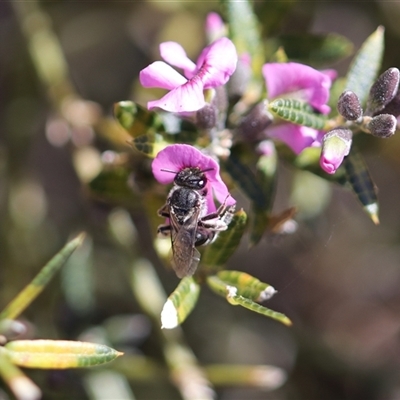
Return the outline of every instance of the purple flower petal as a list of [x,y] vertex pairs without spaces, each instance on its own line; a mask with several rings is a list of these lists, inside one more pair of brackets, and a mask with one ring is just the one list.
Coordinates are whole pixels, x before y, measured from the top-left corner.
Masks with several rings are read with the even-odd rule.
[[307,102],[317,110],[324,114],[329,113],[330,109],[326,104],[329,98],[329,92],[334,74],[334,70],[329,70],[322,72],[316,70],[306,65],[295,63],[266,63],[262,68],[262,72],[265,79],[269,98],[274,98],[284,94],[299,98]]
[[205,27],[205,31],[207,35],[209,42],[212,42],[219,38],[220,38],[226,35],[226,28],[224,23],[220,15],[214,12],[210,12],[207,16],[206,18]]
[[165,42],[160,44],[160,52],[161,56],[165,61],[174,66],[183,69],[185,75],[188,79],[192,77],[195,73],[197,69],[196,64],[190,60],[187,56],[185,51],[181,45],[175,42],[169,41],[171,42]]
[[140,71],[139,77],[141,85],[148,88],[152,88],[156,87],[170,90],[175,88],[186,83],[187,79],[180,74],[175,70],[167,64],[161,61],[156,61],[144,69]]
[[284,123],[277,125],[273,126],[266,129],[266,136],[277,139],[283,142],[293,150],[297,155],[306,148],[312,146],[319,145],[318,141],[320,136],[318,131],[314,129],[307,127],[302,126],[289,123]]
[[203,50],[198,59],[197,64],[201,78],[204,84],[205,89],[218,87],[225,84],[236,69],[237,61],[237,53],[234,45],[228,38],[224,37],[217,40]]
[[158,107],[167,111],[181,113],[197,111],[205,106],[205,102],[203,90],[217,87],[225,84],[236,68],[237,58],[235,47],[229,39],[225,38],[221,38],[203,50],[198,62],[195,70],[189,71],[194,66],[187,58],[185,53],[181,46],[173,42],[164,43],[161,47],[162,54],[164,58],[175,65],[178,65],[185,69],[185,74],[190,77],[189,82],[181,75],[175,71],[167,64],[163,62],[155,62],[140,72],[140,81],[144,87],[160,87],[172,91],[160,99],[148,102],[148,108],[151,109]]
[[326,172],[333,175],[340,166],[343,161],[344,157],[348,155],[350,151],[352,142],[352,137],[353,135],[351,129],[341,128],[337,128],[325,134],[322,140],[322,149],[320,159],[320,165],[322,169]]
[[[185,168],[192,167],[196,167],[202,170],[211,169],[205,173],[208,183],[208,191],[207,198],[208,212],[212,212],[216,210],[213,198],[214,194],[221,205],[225,200],[227,205],[232,205],[237,202],[230,196],[228,189],[222,180],[219,173],[219,164],[213,159],[192,146],[184,144],[176,144],[168,146],[159,152],[153,161],[152,168],[153,174],[159,183],[166,184],[172,183],[175,177],[176,173]],[[172,173],[166,171],[172,171]]]
[[197,111],[205,106],[205,102],[202,82],[199,80],[193,79],[182,85],[177,87],[169,92],[159,100],[151,101],[147,104],[149,110],[158,107],[166,111],[175,113]]

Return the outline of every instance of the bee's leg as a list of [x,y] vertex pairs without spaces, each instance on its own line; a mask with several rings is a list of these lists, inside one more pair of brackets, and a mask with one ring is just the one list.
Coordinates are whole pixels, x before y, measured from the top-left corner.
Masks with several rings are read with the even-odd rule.
[[157,211],[158,215],[163,217],[168,218],[170,217],[169,207],[168,204],[166,204]]
[[217,231],[221,231],[226,230],[233,217],[235,209],[235,205],[227,207],[223,203],[216,212],[208,214],[202,218],[199,222],[203,227]]
[[165,225],[159,225],[157,229],[157,234],[162,237],[165,237],[170,236],[171,230],[171,225],[167,224],[163,224]]

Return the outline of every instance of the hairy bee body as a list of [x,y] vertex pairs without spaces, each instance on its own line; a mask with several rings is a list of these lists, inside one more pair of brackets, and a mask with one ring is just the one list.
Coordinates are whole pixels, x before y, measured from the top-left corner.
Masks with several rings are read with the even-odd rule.
[[213,241],[216,237],[218,232],[226,230],[232,218],[234,210],[234,206],[228,207],[223,203],[215,213],[207,214],[207,204],[206,200],[207,190],[207,179],[204,172],[197,168],[185,168],[176,174],[174,181],[174,186],[168,195],[166,204],[158,211],[159,215],[164,217],[169,218],[169,224],[159,225],[158,232],[163,235],[170,235],[171,237],[174,270],[179,278],[193,275],[197,268],[200,258],[200,254],[195,247],[207,244]]

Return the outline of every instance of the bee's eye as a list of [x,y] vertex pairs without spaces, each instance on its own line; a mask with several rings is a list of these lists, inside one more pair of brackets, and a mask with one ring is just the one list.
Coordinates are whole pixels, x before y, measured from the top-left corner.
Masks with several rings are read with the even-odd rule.
[[204,184],[204,180],[200,180],[198,183],[199,186],[203,186]]

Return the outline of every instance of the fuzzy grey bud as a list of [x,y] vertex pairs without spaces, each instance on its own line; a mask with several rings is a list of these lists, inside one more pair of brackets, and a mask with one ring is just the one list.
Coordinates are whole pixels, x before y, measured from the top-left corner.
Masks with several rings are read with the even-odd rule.
[[201,109],[196,112],[196,125],[201,129],[210,129],[216,126],[217,122],[217,110],[215,106],[208,104]]
[[400,117],[400,95],[398,92],[395,97],[389,102],[381,112],[377,113],[378,114],[391,114],[395,116],[397,118],[399,115]]
[[251,58],[247,55],[243,55],[238,58],[237,66],[235,71],[229,80],[227,84],[228,92],[229,99],[234,103],[238,101],[243,95],[245,93],[252,75],[251,62]]
[[337,105],[338,112],[347,120],[352,121],[358,120],[362,115],[363,111],[358,97],[355,93],[349,90],[345,90],[339,98]]
[[381,114],[372,118],[370,122],[367,124],[367,128],[371,133],[374,136],[382,138],[387,138],[393,135],[395,132],[397,124],[397,119],[393,115],[389,114]]
[[394,98],[397,93],[399,85],[400,77],[400,71],[396,68],[390,68],[380,75],[376,82],[372,86],[370,90],[367,107],[367,115],[373,115],[380,111]]
[[237,130],[238,134],[243,135],[246,139],[251,140],[260,140],[260,135],[272,122],[273,117],[269,112],[266,105],[266,102],[263,101],[255,105],[246,116],[243,117],[239,123]]

